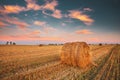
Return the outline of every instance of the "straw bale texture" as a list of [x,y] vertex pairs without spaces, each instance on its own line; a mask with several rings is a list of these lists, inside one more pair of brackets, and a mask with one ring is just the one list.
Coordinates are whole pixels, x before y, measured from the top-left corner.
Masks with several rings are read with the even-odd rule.
[[73,42],[71,43],[67,43],[63,45],[61,52],[61,62],[66,64],[74,66],[78,66],[82,68],[84,68],[90,64],[91,64],[91,57],[89,53],[90,49],[88,45],[84,42]]

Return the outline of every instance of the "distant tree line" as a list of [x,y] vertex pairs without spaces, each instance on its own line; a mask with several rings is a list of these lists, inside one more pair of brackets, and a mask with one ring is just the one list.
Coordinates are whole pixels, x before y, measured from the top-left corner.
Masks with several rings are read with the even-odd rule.
[[56,44],[51,43],[49,44],[39,44],[39,47],[47,45],[46,46],[48,45],[53,46],[62,45],[64,44],[58,44],[54,43]]
[[49,45],[64,45],[62,44],[50,44],[52,43],[48,44]]
[[6,44],[7,45],[16,45],[16,43],[11,41],[7,41]]

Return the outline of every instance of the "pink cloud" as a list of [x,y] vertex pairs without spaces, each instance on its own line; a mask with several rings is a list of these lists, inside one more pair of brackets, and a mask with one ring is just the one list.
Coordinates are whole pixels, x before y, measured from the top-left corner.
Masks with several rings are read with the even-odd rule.
[[92,19],[87,15],[80,11],[76,10],[70,10],[72,11],[68,11],[70,12],[68,16],[71,18],[77,19],[81,21],[85,24],[88,25],[90,25],[95,21]]
[[[36,1],[37,0],[25,0],[27,4],[26,3],[26,7],[24,7],[17,5],[6,5],[2,7],[0,7],[0,13],[5,14],[3,13],[8,14],[15,13],[19,13],[23,11],[34,10],[40,10],[44,13],[43,14],[51,16],[55,18],[59,18],[58,19],[62,18],[61,10],[56,9],[56,7],[58,4],[59,3],[55,0],[50,1],[46,1],[46,3],[42,5],[38,5]],[[46,10],[48,10],[52,11],[52,14],[45,13]]]
[[27,3],[27,9],[29,10],[33,9],[34,10],[40,10],[42,7],[40,5],[36,4],[36,0],[25,0]]
[[7,36],[3,35],[5,36],[0,36],[1,37],[0,40],[5,41],[9,41],[7,40],[14,41],[21,41],[28,40],[32,41],[37,40],[50,41],[62,41],[63,39],[59,37],[47,37],[33,36],[28,36],[24,35],[18,36],[9,36],[5,35]]
[[36,30],[32,31],[29,35],[39,35],[41,33],[40,30]]
[[62,15],[60,10],[55,10],[51,16],[52,16],[59,19],[62,18]]
[[2,16],[4,17],[0,17],[0,20],[6,22],[10,24],[15,25],[21,29],[25,29],[28,25],[29,27],[29,24],[18,19],[19,18],[13,17],[12,18],[7,16]]
[[12,13],[18,13],[25,10],[25,7],[23,7],[16,5],[5,5],[4,7],[0,9],[0,12],[3,13],[7,14]]
[[54,28],[49,26],[45,26],[47,27],[44,27],[44,31],[45,33],[54,32],[58,30]]
[[38,26],[45,26],[46,22],[42,21],[34,21],[34,24]]
[[89,38],[87,39],[91,42],[102,42],[99,38],[95,37],[91,38]]
[[98,41],[99,39],[95,37],[96,38],[89,38],[89,39],[94,41]]
[[57,10],[53,11],[53,13],[52,14],[48,13],[44,10],[41,12],[46,15],[51,16],[55,18],[60,19],[63,17],[60,10]]
[[39,40],[48,41],[63,41],[63,39],[59,37],[42,37],[40,38],[39,39]]
[[8,23],[13,24],[17,26],[22,29],[27,27],[28,26],[30,25],[26,23],[22,21],[21,21],[17,18],[11,18],[13,19],[10,18],[6,20]]
[[24,40],[25,38],[26,37],[19,38],[21,37],[17,38],[15,37],[17,36],[13,36],[3,35],[5,36],[0,36],[1,37],[0,40],[4,41],[13,40]]
[[9,26],[9,25],[1,21],[0,22],[0,27],[4,27]]
[[[53,16],[51,17],[58,18],[59,19],[63,17],[61,11],[61,10],[56,9],[56,7],[58,4],[59,3],[55,0],[54,0],[50,2],[48,0],[45,5],[42,6],[42,13],[46,15]],[[52,11],[52,14],[47,13],[46,10],[48,10]]]
[[54,17],[54,18],[61,19],[63,16],[61,12],[62,11],[55,9],[57,10],[52,11],[53,13],[52,14],[48,13],[44,10],[42,12],[43,14]]
[[85,29],[83,30],[78,30],[74,32],[77,34],[92,34],[94,33],[89,30]]
[[56,6],[58,5],[57,1],[55,0],[54,0],[51,2],[47,1],[45,4],[44,6],[43,4],[43,9],[54,11]]
[[85,8],[82,10],[87,11],[92,11],[92,9],[90,8]]
[[26,6],[28,7],[24,7],[17,5],[6,5],[0,8],[0,13],[10,14],[11,13],[19,13],[23,11],[34,10],[40,10],[42,7],[40,5],[36,4],[36,0],[24,0],[27,2]]

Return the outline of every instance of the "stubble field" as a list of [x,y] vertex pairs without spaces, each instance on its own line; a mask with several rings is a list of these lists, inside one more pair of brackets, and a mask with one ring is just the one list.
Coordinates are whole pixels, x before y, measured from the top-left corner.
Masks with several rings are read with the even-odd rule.
[[97,45],[90,45],[90,52],[92,59],[97,65],[97,67],[91,65],[84,69],[80,69],[79,67],[74,67],[67,65],[61,64],[60,59],[60,53],[62,46],[23,46],[17,45],[13,46],[9,45],[1,45],[0,48],[0,80],[120,80],[120,46],[118,45],[105,45],[101,46]]

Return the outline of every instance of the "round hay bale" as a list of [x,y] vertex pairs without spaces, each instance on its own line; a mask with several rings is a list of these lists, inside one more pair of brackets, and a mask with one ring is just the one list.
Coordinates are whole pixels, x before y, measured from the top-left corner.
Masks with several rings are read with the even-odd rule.
[[61,52],[61,62],[69,65],[78,66],[82,68],[84,68],[90,64],[91,64],[91,57],[89,53],[90,49],[88,45],[84,42],[73,42],[71,43],[67,43],[63,45]]

